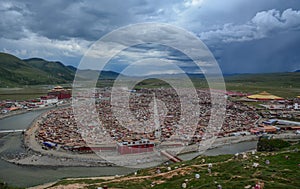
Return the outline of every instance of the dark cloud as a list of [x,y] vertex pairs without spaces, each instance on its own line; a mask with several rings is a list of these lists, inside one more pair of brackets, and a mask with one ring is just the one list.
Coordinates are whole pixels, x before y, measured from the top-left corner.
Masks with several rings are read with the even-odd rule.
[[298,52],[300,48],[300,36],[299,32],[293,32],[291,33],[282,33],[276,36],[253,41],[249,41],[241,43],[239,42],[229,43],[224,46],[221,52],[218,52],[220,57],[219,62],[224,73],[248,73],[271,72],[275,72],[292,71],[296,70],[300,68],[300,56]]
[[271,36],[281,32],[294,31],[292,30],[299,31],[300,29],[300,11],[296,10],[288,9],[284,10],[282,13],[277,10],[273,9],[270,10],[259,12],[249,21],[246,23],[241,25],[237,25],[229,23],[224,24],[222,28],[220,29],[203,32],[199,35],[201,39],[211,42],[226,42],[224,43],[236,42],[249,41],[263,38]]
[[[228,73],[239,72],[291,71],[300,67],[298,51],[300,39],[299,33],[300,27],[300,1],[290,0],[247,0],[243,1],[239,0],[187,0],[183,1],[177,0],[156,1],[148,0],[112,0],[92,1],[80,0],[70,1],[54,0],[37,2],[33,0],[23,1],[13,0],[5,1],[0,1],[0,50],[14,54],[23,58],[35,56],[53,60],[59,60],[68,64],[77,64],[85,51],[92,43],[111,31],[120,27],[141,22],[161,22],[173,24],[186,29],[198,35],[208,46],[214,54],[224,72]],[[185,56],[179,56],[177,52],[168,51],[167,56],[158,53],[154,50],[143,48],[145,53],[149,52],[167,59],[179,62],[189,62]],[[132,47],[131,51],[138,50]]]
[[24,17],[30,14],[30,13],[25,10],[27,8],[22,4],[18,3],[6,2],[0,2],[0,36],[3,37],[15,39],[18,39],[26,36],[26,28],[23,24],[27,21]]
[[[151,1],[132,1],[130,0],[125,2],[121,0],[89,1],[79,1],[79,0],[70,2],[68,1],[45,1],[38,3],[33,0],[25,3],[10,1],[11,6],[4,14],[3,20],[9,18],[16,21],[12,22],[10,20],[6,21],[2,28],[6,30],[10,29],[13,26],[18,26],[51,39],[66,39],[75,37],[87,40],[96,40],[103,35],[119,27],[151,19],[159,17],[164,11],[158,7],[161,3],[152,4]],[[17,5],[15,4],[20,4],[24,6],[17,11],[11,9]],[[10,34],[5,30],[4,37],[11,38]],[[25,11],[31,14],[23,14],[22,11]],[[18,19],[19,16],[22,20]],[[15,28],[14,31],[18,31]]]

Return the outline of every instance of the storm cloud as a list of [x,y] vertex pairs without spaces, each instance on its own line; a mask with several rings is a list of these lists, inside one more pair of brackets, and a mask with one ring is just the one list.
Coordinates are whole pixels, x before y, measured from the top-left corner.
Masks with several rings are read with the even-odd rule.
[[[217,0],[190,0],[178,1],[168,0],[164,1],[140,0],[118,0],[92,1],[78,0],[70,2],[57,0],[36,2],[32,0],[27,1],[5,0],[0,2],[0,51],[11,53],[22,58],[39,57],[51,60],[58,60],[68,64],[77,65],[86,51],[94,42],[115,29],[131,24],[147,22],[159,22],[171,24],[181,27],[198,36],[208,47],[212,51],[224,73],[242,73],[292,71],[300,68],[300,58],[298,54],[300,47],[300,2],[293,0],[246,0],[242,1],[236,0],[221,1]],[[178,62],[189,61],[182,55],[171,51],[167,53],[170,57],[162,56],[169,60],[173,60]],[[154,53],[156,58],[160,58],[159,49],[151,49],[150,53]],[[138,51],[131,50],[128,54],[139,58]],[[145,49],[141,48],[141,52],[145,54]],[[128,61],[128,56],[123,59]]]
[[216,40],[216,42],[224,42],[228,43],[233,42],[240,42],[253,40],[260,39],[267,37],[271,37],[281,32],[298,31],[300,30],[300,11],[289,9],[284,10],[282,13],[277,10],[273,9],[266,11],[258,12],[251,20],[245,24],[240,25],[236,25],[229,23],[224,24],[222,28],[216,30],[200,33],[200,38],[204,40]]

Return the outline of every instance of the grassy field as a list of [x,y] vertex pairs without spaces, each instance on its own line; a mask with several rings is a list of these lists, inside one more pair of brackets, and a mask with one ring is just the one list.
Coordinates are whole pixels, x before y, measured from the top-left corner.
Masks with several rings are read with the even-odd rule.
[[[226,88],[227,90],[247,93],[254,94],[266,91],[275,95],[280,96],[286,98],[293,98],[300,95],[300,73],[273,73],[271,74],[245,74],[229,76],[224,77]],[[163,81],[155,79],[149,79],[139,83],[135,88],[146,88],[165,87],[169,87],[169,85]],[[191,80],[196,88],[208,88],[208,84],[204,78],[192,78]],[[218,83],[215,84],[218,85]]]
[[[249,185],[253,186],[257,181],[264,182],[266,188],[281,188],[286,189],[288,188],[295,189],[300,187],[300,182],[299,178],[300,172],[300,152],[295,149],[300,149],[300,144],[299,143],[278,152],[263,152],[253,155],[250,153],[247,154],[247,158],[236,158],[232,155],[208,156],[202,156],[190,161],[168,165],[172,168],[169,172],[166,165],[159,166],[161,173],[157,175],[156,168],[145,169],[138,171],[136,176],[134,174],[111,180],[92,179],[74,180],[62,180],[55,184],[55,186],[67,186],[72,187],[72,184],[80,184],[86,188],[95,188],[106,185],[110,188],[128,188],[132,189],[151,188],[161,189],[168,188],[176,189],[177,188],[181,188],[183,182],[187,182],[187,188],[209,188],[207,189],[215,188],[219,183],[224,188],[244,188]],[[208,163],[212,163],[211,175],[208,171]],[[254,162],[259,164],[258,168],[252,166]],[[195,174],[200,174],[200,179],[195,178]],[[266,160],[269,160],[270,164],[265,164]],[[287,155],[289,159],[285,159]],[[205,162],[201,161],[205,158]],[[152,188],[151,184],[155,184]]]
[[[25,100],[37,98],[41,96],[47,95],[48,90],[52,89],[55,85],[37,85],[33,86],[27,86],[23,88],[0,88],[0,100]],[[71,87],[71,84],[63,84],[60,86],[67,87]]]
[[[286,98],[293,98],[300,95],[300,73],[273,73],[271,74],[245,74],[229,76],[224,77],[227,90],[242,92],[253,94],[262,92],[266,91],[275,95],[280,96]],[[20,100],[36,98],[46,94],[48,89],[51,89],[54,85],[49,86],[45,85],[37,85],[35,86],[28,86],[21,88],[0,88],[0,100],[6,99],[15,100]],[[170,87],[170,85],[164,81],[156,79],[149,79],[142,81],[135,86],[136,89],[145,88],[151,88]],[[208,84],[204,78],[192,78],[191,80],[196,88],[208,88]],[[107,79],[98,80],[97,87],[112,87],[115,80]],[[71,83],[61,86],[71,87]]]
[[245,92],[250,93],[258,93],[264,91],[286,98],[291,97],[295,97],[300,95],[300,72],[296,73],[282,73],[264,74],[260,74],[238,75],[225,77],[226,84],[226,88],[229,90]]

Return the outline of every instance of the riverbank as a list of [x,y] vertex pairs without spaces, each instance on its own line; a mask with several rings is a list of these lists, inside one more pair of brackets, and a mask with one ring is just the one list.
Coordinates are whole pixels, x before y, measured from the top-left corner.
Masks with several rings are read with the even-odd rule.
[[300,173],[299,164],[299,143],[275,152],[258,152],[254,153],[250,152],[243,153],[243,156],[227,155],[213,156],[201,156],[190,161],[168,165],[163,164],[153,168],[139,170],[134,174],[118,177],[111,177],[105,180],[105,177],[72,179],[73,178],[64,179],[55,183],[50,183],[46,185],[37,186],[31,189],[38,189],[49,188],[53,189],[70,188],[97,188],[106,186],[109,188],[182,188],[183,184],[188,188],[233,188],[251,188],[258,184],[267,188],[297,188],[300,184],[298,177]]
[[[7,161],[20,165],[41,166],[85,166],[89,167],[94,166],[115,166],[114,164],[107,161],[103,159],[94,153],[88,154],[82,154],[71,152],[65,150],[59,149],[44,149],[37,141],[35,134],[39,127],[39,121],[48,113],[46,112],[36,118],[32,123],[30,128],[25,132],[24,139],[24,143],[27,153],[26,157],[18,157]],[[236,136],[217,138],[208,149],[212,149],[220,147],[225,145],[229,145],[236,144],[248,141],[257,141],[260,136],[254,135],[248,135],[246,136]],[[181,152],[181,154],[185,154],[198,152],[199,148],[200,147],[196,144],[185,147]],[[300,138],[300,136],[293,133],[283,133],[275,135],[276,138]]]
[[[23,139],[24,147],[26,152],[13,158],[8,158],[4,160],[18,165],[35,166],[41,166],[64,167],[73,167],[77,166],[82,167],[99,167],[115,166],[114,164],[107,161],[103,159],[94,153],[88,154],[81,154],[60,149],[48,149],[42,148],[41,144],[38,143],[35,134],[39,126],[39,122],[48,112],[44,112],[33,120],[30,127],[26,131],[24,135],[24,141]],[[212,149],[220,147],[225,145],[229,145],[236,144],[248,141],[257,141],[260,136],[254,135],[249,135],[245,136],[237,136],[217,138],[211,145],[208,149]],[[197,153],[199,150],[199,146],[195,144],[185,147],[181,152],[181,154]],[[300,136],[293,133],[282,133],[282,134],[273,135],[278,138],[300,138]]]
[[[88,166],[114,166],[114,164],[108,162],[97,155],[93,153],[91,154],[83,154],[75,153],[68,151],[60,149],[48,149],[42,148],[41,144],[38,143],[35,134],[39,127],[39,121],[48,114],[45,112],[44,114],[40,115],[32,122],[30,126],[25,133],[24,138],[24,145],[26,149],[27,153],[25,157],[18,157],[7,161],[14,163],[18,165],[43,166]],[[259,138],[256,136],[238,136],[234,137],[219,138],[215,140],[210,149],[225,145],[238,143],[248,141],[254,141]],[[198,151],[198,145],[194,145],[186,146],[181,153],[184,154]]]
[[[21,159],[28,156],[28,153],[32,155],[33,152],[29,150],[29,152],[25,149],[23,139],[24,135],[20,132],[14,133],[6,133],[0,134],[0,181],[7,183],[10,186],[14,186],[24,188],[41,184],[46,183],[53,182],[60,179],[70,177],[90,177],[112,175],[125,175],[130,173],[135,170],[124,167],[113,167],[109,166],[105,167],[104,166],[100,167],[92,166],[94,167],[80,166],[48,166],[40,165],[36,166],[32,165],[18,165],[7,161],[18,157]],[[13,129],[26,129],[30,128],[31,124],[35,118],[47,110],[39,110],[41,111],[28,112],[24,114],[18,115],[4,119],[0,120],[0,129],[4,130]]]
[[7,161],[20,165],[43,166],[57,166],[61,167],[62,166],[81,166],[79,167],[86,166],[88,167],[93,166],[112,166],[112,164],[100,158],[95,154],[78,154],[65,151],[65,152],[60,151],[55,149],[48,149],[50,150],[43,149],[41,145],[37,141],[35,137],[35,133],[38,128],[38,121],[48,112],[44,112],[46,113],[40,115],[32,122],[31,127],[27,129],[24,135],[24,145],[27,152],[27,156],[22,158],[16,158]]
[[[81,166],[83,167],[75,166],[46,166],[42,165],[38,166],[32,165],[19,165],[5,161],[0,158],[0,179],[12,186],[16,186],[25,188],[45,183],[49,183],[66,178],[75,178],[79,177],[83,178],[104,176],[111,175],[126,175],[135,171],[136,170],[123,167],[100,167],[92,166],[94,167]],[[17,154],[27,153],[24,148],[23,143],[23,135],[20,133],[10,133],[1,135],[0,140],[0,156],[2,157],[6,154]],[[34,112],[30,112],[5,119],[0,120],[1,127],[7,129],[28,129],[32,124],[33,120],[46,111],[38,111]],[[256,148],[256,141],[251,142],[245,142],[229,145],[220,145],[219,147],[205,151],[205,155],[234,154],[250,150]],[[187,158],[182,158],[183,154],[179,157],[185,160],[191,159],[191,153],[184,155],[189,157]],[[193,153],[192,157],[195,157]]]
[[[40,117],[44,116],[42,115],[35,120],[32,127],[26,131],[24,140],[26,148],[30,151],[34,152],[33,154],[21,159],[14,159],[9,162],[22,165],[29,165],[36,166],[40,165],[55,166],[114,166],[114,164],[106,161],[94,153],[90,154],[81,154],[75,153],[59,150],[52,149],[48,150],[43,149],[41,145],[37,141],[35,137],[35,131],[39,128],[37,123]],[[228,145],[236,144],[249,141],[257,141],[260,136],[254,135],[250,135],[246,136],[237,136],[218,138],[214,141],[209,149],[212,149]],[[186,147],[180,153],[183,154],[194,153],[198,151],[199,147],[198,145],[191,145]],[[295,138],[299,139],[300,135],[297,135],[293,133],[283,133],[275,136],[275,138]]]

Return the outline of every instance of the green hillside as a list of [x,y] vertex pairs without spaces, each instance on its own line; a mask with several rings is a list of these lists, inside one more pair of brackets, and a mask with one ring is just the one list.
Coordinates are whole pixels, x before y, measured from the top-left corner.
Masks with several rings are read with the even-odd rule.
[[[15,87],[22,87],[26,85],[46,85],[68,83],[72,83],[76,72],[76,68],[72,66],[66,66],[59,62],[48,61],[38,58],[34,58],[22,60],[12,55],[4,53],[0,53],[0,88]],[[263,91],[267,91],[274,94],[285,98],[298,96],[300,93],[300,72],[278,73],[256,74],[243,74],[225,75],[224,77],[227,90],[240,91],[250,93],[258,93]],[[114,79],[118,78],[118,73],[111,71],[102,71],[97,85],[99,87],[112,86]],[[140,83],[135,87],[139,88],[168,87],[168,84],[155,79],[149,79]],[[201,74],[189,74],[190,77],[196,88],[208,88],[206,80]],[[86,76],[88,80],[96,72],[91,70],[83,70],[82,74]],[[180,74],[178,75],[171,75],[173,79],[180,79]],[[123,76],[125,77],[130,80],[130,77]]]
[[[283,149],[279,151],[271,152],[259,152],[255,154],[248,152],[244,158],[240,155],[238,158],[233,155],[205,156],[200,156],[192,160],[169,165],[160,165],[154,168],[138,170],[136,174],[131,174],[126,176],[113,178],[108,180],[102,179],[91,179],[87,178],[79,179],[64,179],[48,188],[70,188],[74,187],[87,188],[95,188],[107,186],[111,188],[119,189],[123,188],[138,189],[145,189],[150,188],[163,189],[167,188],[178,189],[182,188],[182,183],[186,183],[186,188],[195,189],[215,189],[219,184],[224,188],[251,188],[257,182],[263,182],[266,188],[294,189],[299,188],[300,184],[299,176],[300,172],[299,161],[300,155],[299,151],[300,143],[295,142],[292,146]],[[212,166],[210,173],[208,170],[208,166],[210,162]],[[199,174],[199,178],[195,178],[195,174]],[[255,163],[259,163],[257,167],[253,166]],[[160,173],[157,173],[157,168],[160,168]],[[269,164],[266,163],[268,160]]]
[[13,87],[27,85],[52,84],[67,83],[72,81],[75,73],[75,71],[66,66],[61,63],[57,62],[50,62],[45,60],[39,59],[34,59],[22,60],[12,55],[4,53],[0,53],[0,87]]
[[73,69],[69,66],[66,66],[60,62],[51,62],[41,59],[37,58],[34,58],[30,59],[24,60],[26,63],[45,72],[52,77],[58,77],[63,79],[67,81],[71,81],[74,79],[74,75],[76,71],[76,67],[75,69]]
[[[74,66],[66,66],[60,62],[48,61],[43,59],[37,58],[33,58],[22,60],[12,55],[5,53],[0,53],[0,88],[21,87],[25,85],[43,85],[56,84],[69,83],[73,82],[74,77],[77,70]],[[119,74],[115,72],[111,71],[102,71],[99,80],[114,80]],[[86,73],[87,76],[95,74],[95,71],[89,70],[81,70]]]

